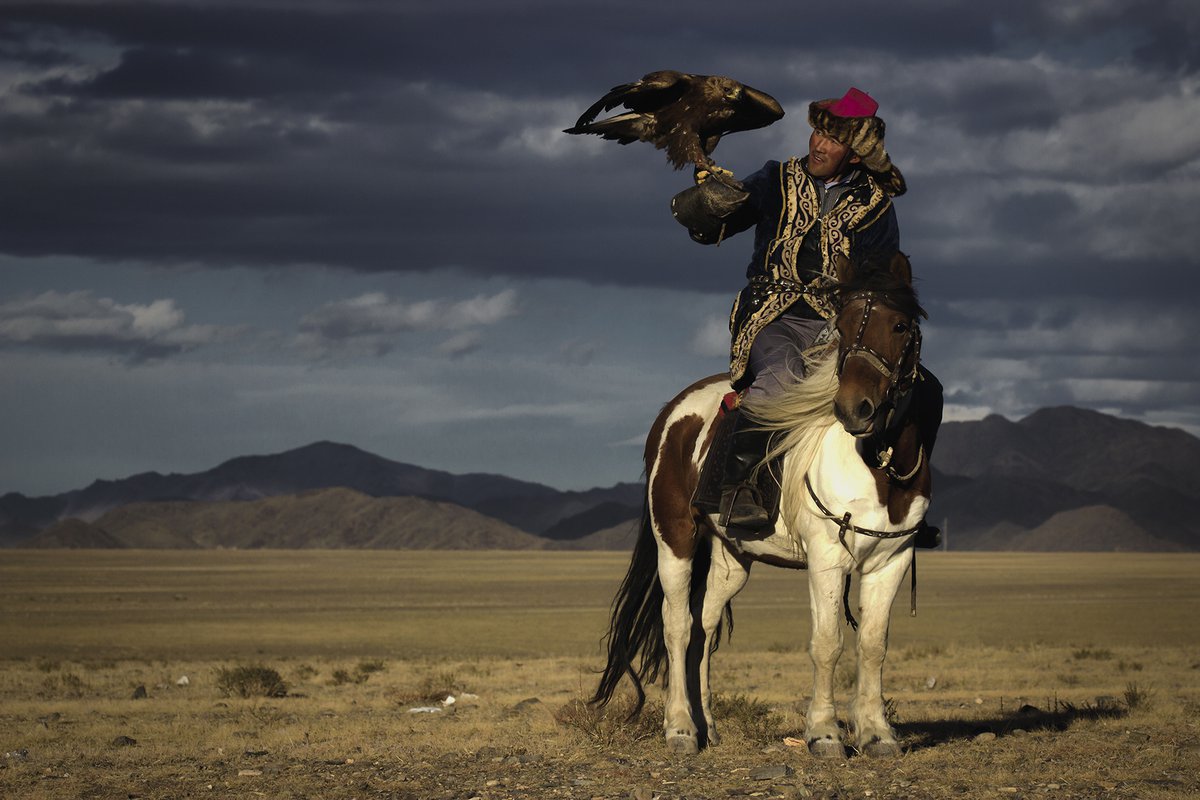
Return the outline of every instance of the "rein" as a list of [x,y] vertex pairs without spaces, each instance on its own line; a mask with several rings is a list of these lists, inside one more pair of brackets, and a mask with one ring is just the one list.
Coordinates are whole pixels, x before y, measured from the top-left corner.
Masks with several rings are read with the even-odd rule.
[[839,524],[839,541],[846,550],[854,558],[845,540],[846,532],[852,532],[880,539],[892,539],[915,534],[920,528],[920,524],[912,528],[898,531],[882,531],[866,528],[851,523],[852,515],[849,511],[840,517],[826,507],[816,493],[807,474],[804,479],[806,488],[814,503],[824,517]]

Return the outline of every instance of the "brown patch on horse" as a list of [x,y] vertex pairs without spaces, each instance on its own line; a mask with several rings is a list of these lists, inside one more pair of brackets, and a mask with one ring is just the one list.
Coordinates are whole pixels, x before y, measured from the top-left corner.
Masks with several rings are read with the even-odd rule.
[[706,388],[715,383],[729,383],[729,375],[725,373],[706,377],[695,382],[680,392],[671,400],[665,404],[652,425],[647,437],[644,453],[644,463],[647,475],[651,473],[653,465],[658,453],[665,426],[673,410],[694,392]]
[[692,457],[696,442],[706,422],[699,414],[688,414],[674,421],[666,430],[658,452],[649,490],[649,500],[652,517],[664,542],[677,558],[688,559],[694,554],[696,528],[691,502],[699,476],[699,470]]

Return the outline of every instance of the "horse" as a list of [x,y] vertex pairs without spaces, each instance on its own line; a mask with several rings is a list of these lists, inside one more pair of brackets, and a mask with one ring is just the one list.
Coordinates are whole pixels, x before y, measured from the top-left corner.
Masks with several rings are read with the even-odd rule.
[[647,491],[639,532],[628,570],[614,599],[607,638],[607,662],[591,702],[599,707],[609,702],[622,678],[628,675],[638,696],[631,718],[641,713],[646,697],[643,685],[657,681],[665,663],[664,734],[669,751],[690,755],[718,742],[709,682],[710,664],[725,625],[732,627],[732,598],[745,586],[753,562],[807,570],[812,619],[813,686],[804,735],[810,752],[819,757],[845,758],[834,702],[834,670],[843,647],[840,611],[853,623],[849,599],[851,573],[859,573],[858,672],[848,721],[859,753],[880,756],[900,754],[896,733],[887,720],[881,685],[891,606],[911,563],[915,590],[914,534],[921,528],[931,494],[929,454],[941,415],[941,394],[921,390],[927,372],[920,368],[920,318],[926,316],[916,300],[908,257],[898,252],[873,264],[855,266],[841,258],[834,291],[836,331],[825,354],[808,362],[808,374],[775,400],[742,406],[755,422],[774,431],[767,461],[776,460],[781,489],[780,510],[767,537],[759,539],[730,538],[717,522],[691,506],[702,466],[729,392],[729,375],[715,375],[690,385],[664,406],[648,434],[645,451]]

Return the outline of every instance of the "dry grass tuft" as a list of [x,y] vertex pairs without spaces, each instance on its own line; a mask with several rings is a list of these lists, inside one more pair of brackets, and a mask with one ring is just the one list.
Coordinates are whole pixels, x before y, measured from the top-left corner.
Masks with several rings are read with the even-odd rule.
[[750,698],[740,693],[731,695],[715,694],[712,701],[712,707],[715,723],[723,736],[732,733],[748,741],[758,744],[768,744],[781,738],[782,719],[774,710],[771,705],[757,698]]
[[384,662],[380,660],[364,660],[359,662],[352,672],[345,669],[335,669],[331,675],[330,684],[334,686],[340,686],[348,684],[361,684],[366,682],[373,674],[381,672],[386,669]]
[[553,716],[560,725],[578,732],[589,741],[606,747],[625,746],[638,742],[654,740],[662,735],[663,706],[660,702],[648,701],[638,716],[632,716],[636,705],[635,697],[628,695],[621,695],[605,706],[600,707],[580,698],[573,699],[558,709]]
[[222,667],[217,671],[216,686],[224,696],[236,696],[245,698],[258,697],[285,697],[289,688],[280,675],[275,669],[260,665],[244,665],[231,668]]
[[1127,708],[1132,711],[1148,709],[1151,705],[1152,698],[1152,694],[1149,690],[1141,688],[1135,682],[1131,682],[1126,685],[1123,695]]
[[1110,660],[1113,654],[1110,650],[1102,648],[1089,648],[1085,647],[1073,651],[1072,656],[1074,660]]
[[59,698],[82,698],[90,687],[76,673],[65,671],[56,674],[51,674],[44,679],[40,696],[48,699]]

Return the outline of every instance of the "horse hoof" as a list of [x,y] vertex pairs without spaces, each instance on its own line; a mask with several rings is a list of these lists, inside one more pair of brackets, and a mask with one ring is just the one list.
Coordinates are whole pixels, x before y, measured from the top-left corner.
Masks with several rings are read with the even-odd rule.
[[845,748],[841,742],[830,739],[818,739],[810,741],[808,745],[811,754],[819,758],[828,759],[842,759],[846,758],[846,752]]
[[862,749],[864,755],[875,758],[894,757],[901,755],[901,749],[898,743],[891,741],[884,741],[876,739],[865,745]]
[[693,755],[698,754],[699,750],[698,742],[696,736],[676,735],[667,738],[667,748],[670,752],[681,755]]

